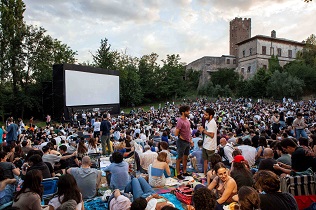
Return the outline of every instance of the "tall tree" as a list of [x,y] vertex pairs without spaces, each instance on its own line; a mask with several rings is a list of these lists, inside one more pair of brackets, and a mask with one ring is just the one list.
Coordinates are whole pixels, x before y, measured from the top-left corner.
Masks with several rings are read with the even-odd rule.
[[[25,10],[25,5],[22,0],[1,0],[0,11],[0,16],[1,22],[0,26],[1,36],[0,49],[2,50],[1,54],[1,76],[2,84],[6,79],[12,80],[12,89],[13,97],[12,106],[14,107],[13,111],[15,112],[17,105],[17,99],[19,88],[19,83],[21,79],[21,71],[23,70],[24,66],[22,42],[25,35],[25,25],[23,19],[23,14]],[[5,77],[9,75],[9,78]]]
[[101,43],[100,47],[97,51],[96,54],[92,54],[93,59],[95,66],[101,68],[114,70],[115,66],[115,57],[116,53],[110,50],[111,46],[112,45],[108,44],[108,40],[106,37],[105,39],[101,39]]

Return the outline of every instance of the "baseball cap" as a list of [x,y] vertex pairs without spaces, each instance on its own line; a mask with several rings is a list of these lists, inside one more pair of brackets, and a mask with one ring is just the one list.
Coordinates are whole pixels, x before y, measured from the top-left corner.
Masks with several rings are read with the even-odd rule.
[[233,162],[239,163],[246,160],[244,158],[242,155],[236,155],[234,158]]

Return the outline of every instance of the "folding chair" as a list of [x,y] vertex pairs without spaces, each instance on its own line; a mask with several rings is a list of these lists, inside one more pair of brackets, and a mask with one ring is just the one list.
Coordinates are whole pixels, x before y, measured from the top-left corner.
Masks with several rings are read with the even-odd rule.
[[57,191],[57,184],[59,179],[57,178],[59,177],[53,177],[55,178],[51,178],[43,179],[42,184],[44,188],[42,203],[46,204],[45,203],[45,201],[46,201],[52,198],[53,194],[55,194]]

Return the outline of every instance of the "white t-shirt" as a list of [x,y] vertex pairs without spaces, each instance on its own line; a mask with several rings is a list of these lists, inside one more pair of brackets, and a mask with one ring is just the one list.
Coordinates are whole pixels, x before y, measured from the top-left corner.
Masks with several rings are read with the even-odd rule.
[[100,126],[101,122],[94,122],[93,128],[94,126],[94,131],[100,131]]
[[[56,197],[52,198],[49,202],[48,205],[52,206],[55,210],[60,206],[61,206],[61,202],[60,204],[58,197]],[[77,203],[76,210],[81,210],[82,208],[82,202],[78,204]],[[62,195],[60,200],[62,201],[63,200],[63,196]]]
[[211,151],[212,150],[216,150],[217,146],[217,126],[215,121],[214,118],[210,121],[206,121],[205,125],[205,129],[207,132],[211,132],[214,133],[214,137],[212,139],[210,136],[204,135],[203,148]]
[[256,148],[253,147],[248,145],[240,145],[242,146],[238,146],[238,150],[239,148],[242,152],[243,157],[244,155],[245,160],[247,160],[250,167],[254,165],[255,163],[255,158],[257,153]]

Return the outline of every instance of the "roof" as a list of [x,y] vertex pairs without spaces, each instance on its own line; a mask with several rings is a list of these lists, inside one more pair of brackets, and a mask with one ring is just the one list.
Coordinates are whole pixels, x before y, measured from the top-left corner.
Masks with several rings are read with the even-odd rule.
[[269,36],[261,35],[257,35],[255,36],[250,38],[236,44],[236,45],[240,45],[256,39],[260,39],[262,40],[278,42],[286,43],[297,44],[295,45],[305,46],[305,43],[291,40],[286,39],[282,38],[273,38]]

